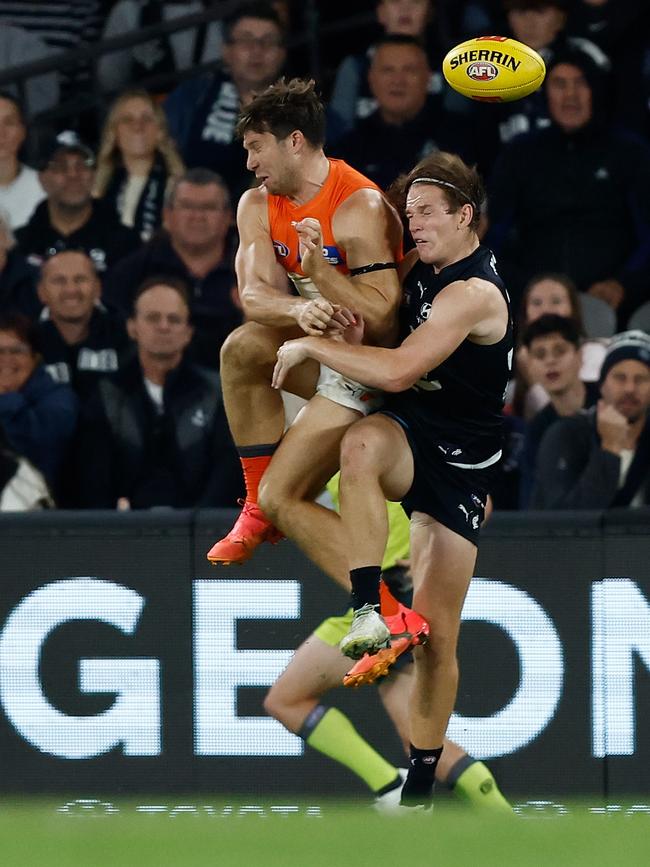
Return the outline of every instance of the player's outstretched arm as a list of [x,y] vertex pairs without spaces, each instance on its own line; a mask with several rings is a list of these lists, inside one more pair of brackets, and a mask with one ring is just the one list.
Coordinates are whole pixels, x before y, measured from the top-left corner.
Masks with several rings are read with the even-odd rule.
[[394,341],[396,317],[401,298],[401,289],[396,268],[396,252],[401,249],[402,228],[398,215],[377,190],[363,189],[355,192],[338,207],[332,221],[332,227],[337,243],[345,252],[347,265],[350,270],[372,268],[357,276],[345,276],[329,264],[321,254],[323,243],[318,220],[304,220],[296,226],[301,242],[302,270],[311,277],[321,294],[332,303],[352,308],[364,318],[366,329],[366,338],[369,343],[385,345]]

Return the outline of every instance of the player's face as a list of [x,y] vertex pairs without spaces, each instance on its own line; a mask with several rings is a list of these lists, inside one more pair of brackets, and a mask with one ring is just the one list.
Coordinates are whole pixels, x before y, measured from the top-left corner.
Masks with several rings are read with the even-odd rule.
[[381,45],[376,51],[371,64],[368,78],[371,91],[377,100],[381,111],[389,122],[400,122],[414,117],[422,108],[426,100],[430,70],[425,53],[418,46],[402,45]]
[[278,140],[271,132],[255,132],[251,131],[244,134],[243,145],[247,153],[247,167],[266,190],[273,195],[291,195],[296,186],[295,179],[295,170],[289,153],[287,140]]
[[100,294],[100,284],[91,261],[84,254],[71,251],[59,254],[44,264],[38,289],[39,298],[49,309],[53,319],[69,323],[79,323],[89,319]]
[[550,334],[535,338],[532,342],[529,349],[529,367],[532,379],[544,386],[547,392],[551,395],[564,393],[578,381],[581,364],[581,354],[578,348],[559,334]]
[[544,279],[535,284],[528,292],[525,311],[526,321],[529,324],[545,314],[554,314],[567,317],[572,316],[571,301],[566,287],[552,279]]
[[563,29],[566,19],[566,14],[556,7],[551,5],[540,9],[514,9],[509,11],[507,17],[509,25],[515,38],[536,50],[540,50],[553,42],[557,35]]
[[580,129],[590,121],[592,116],[592,91],[582,71],[571,63],[560,63],[551,70],[546,79],[546,91],[550,116],[560,128],[569,133]]
[[175,289],[162,284],[151,287],[138,298],[133,316],[128,322],[129,335],[137,342],[139,351],[150,358],[161,360],[173,359],[181,355],[190,341],[192,334],[192,330],[189,324],[189,311],[183,299]]
[[458,231],[460,212],[452,212],[446,197],[440,188],[426,183],[415,183],[410,188],[407,196],[405,214],[421,261],[440,268],[453,259],[453,252],[460,239]]
[[377,17],[379,22],[388,34],[393,34],[417,36],[421,35],[424,31],[431,12],[431,5],[430,0],[382,0],[377,7]]
[[614,364],[608,373],[601,387],[601,394],[604,401],[613,406],[630,422],[634,423],[644,416],[650,406],[650,368],[642,362],[632,359],[627,359]]

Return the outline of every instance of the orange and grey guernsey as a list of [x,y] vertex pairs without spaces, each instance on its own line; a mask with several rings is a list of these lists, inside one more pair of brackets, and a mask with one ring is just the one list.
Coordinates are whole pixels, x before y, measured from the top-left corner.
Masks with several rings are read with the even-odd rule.
[[[361,189],[371,189],[382,192],[378,186],[342,160],[329,159],[330,170],[322,187],[312,199],[303,205],[295,205],[286,196],[268,195],[268,213],[270,234],[277,259],[287,272],[298,292],[305,298],[312,299],[320,295],[311,279],[301,271],[298,235],[292,223],[307,218],[317,219],[321,225],[323,241],[323,256],[344,275],[349,273],[345,250],[336,243],[332,227],[332,219],[337,209],[350,195]],[[396,263],[402,259],[401,245],[393,252]]]

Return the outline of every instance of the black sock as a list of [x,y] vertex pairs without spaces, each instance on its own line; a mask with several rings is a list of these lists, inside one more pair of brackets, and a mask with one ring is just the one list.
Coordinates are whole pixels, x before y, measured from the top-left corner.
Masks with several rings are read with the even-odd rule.
[[379,585],[381,574],[381,566],[366,566],[350,570],[350,579],[352,586],[352,591],[351,595],[352,607],[356,610],[360,608],[365,604],[376,605],[380,604],[380,595]]
[[402,789],[400,803],[407,806],[429,805],[432,801],[435,778],[435,771],[442,752],[442,747],[435,749],[418,749],[411,744],[408,774]]

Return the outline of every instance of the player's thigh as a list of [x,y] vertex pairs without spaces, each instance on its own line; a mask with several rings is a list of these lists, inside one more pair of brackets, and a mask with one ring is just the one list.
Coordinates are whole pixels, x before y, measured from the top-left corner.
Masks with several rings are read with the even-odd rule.
[[370,475],[378,478],[385,497],[390,500],[399,501],[405,496],[412,484],[414,473],[414,464],[412,452],[406,436],[400,424],[393,419],[381,413],[377,413],[359,421],[346,433],[341,450],[342,489],[346,478],[351,479],[355,477],[366,478]]
[[275,702],[291,705],[306,699],[319,697],[331,689],[341,685],[343,677],[350,667],[350,660],[343,656],[337,645],[333,646],[312,633],[297,649],[287,667],[274,684],[272,689]]
[[458,632],[462,608],[476,562],[477,548],[473,543],[424,513],[414,512],[411,518],[411,571],[414,583],[413,607],[424,615],[431,625],[432,635],[437,634],[442,638],[454,638]]
[[361,416],[358,412],[317,395],[303,408],[283,438],[263,479],[261,488],[262,496],[275,500],[287,496],[294,498],[315,498],[339,467],[340,443],[346,431]]

